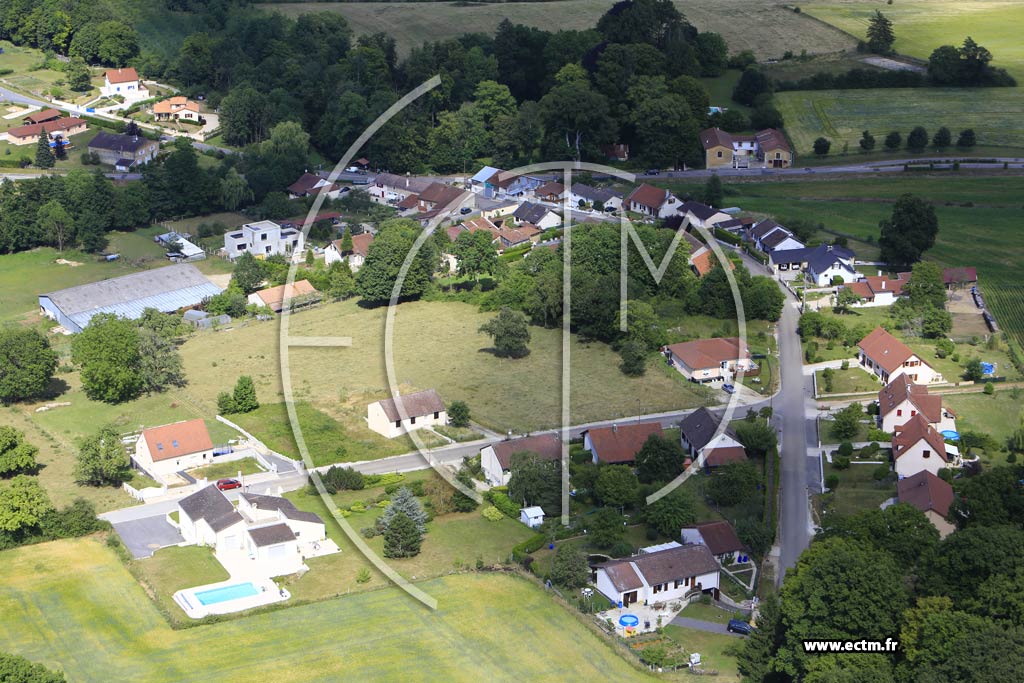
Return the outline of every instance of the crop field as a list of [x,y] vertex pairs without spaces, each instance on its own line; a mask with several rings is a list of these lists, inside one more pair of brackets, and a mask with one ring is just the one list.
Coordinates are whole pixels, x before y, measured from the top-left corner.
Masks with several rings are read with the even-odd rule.
[[801,3],[801,11],[846,31],[860,39],[864,39],[870,15],[878,8],[893,21],[896,38],[894,49],[898,52],[923,59],[927,58],[936,47],[945,44],[960,44],[967,34],[994,54],[993,65],[1005,68],[1019,79],[1024,76],[1024,43],[1020,38],[1020,26],[1024,24],[1024,5],[1016,0],[899,0],[889,5],[863,0],[813,0],[808,4]]
[[[811,159],[814,140],[819,137],[830,138],[832,156],[842,153],[844,142],[855,153],[863,130],[869,130],[876,137],[876,149],[882,150],[885,135],[891,131],[900,131],[905,145],[907,134],[916,126],[923,126],[931,135],[942,125],[952,130],[954,141],[959,130],[974,128],[979,146],[1011,148],[1024,148],[1024,122],[1018,114],[1024,106],[1024,99],[1019,88],[992,88],[970,89],[946,88],[912,88],[908,89],[888,89],[793,91],[777,93],[773,99],[786,123],[786,130],[799,153]],[[1012,156],[1022,150],[1003,149],[1000,156]],[[914,156],[901,148],[896,159]],[[955,148],[946,152],[955,155]],[[850,163],[857,161],[854,153]],[[935,153],[930,147],[925,153]]]
[[[291,17],[310,12],[331,11],[342,13],[357,35],[383,31],[395,38],[402,55],[426,40],[439,40],[474,32],[492,33],[503,19],[549,30],[587,29],[594,27],[600,16],[614,4],[611,0],[559,0],[554,2],[490,3],[438,2],[332,2],[264,3],[256,7],[279,11]],[[827,24],[793,12],[776,0],[694,0],[694,2],[675,2],[686,18],[701,30],[720,33],[727,41],[732,52],[750,49],[760,58],[781,57],[783,52],[791,47],[794,36],[799,36],[800,48],[811,54],[835,52],[852,48],[857,44],[851,36]]]
[[350,680],[457,681],[506,680],[556,681],[588,679],[643,680],[642,675],[535,586],[517,578],[498,574],[471,574],[446,577],[419,584],[440,603],[437,611],[429,611],[396,589],[384,589],[185,630],[172,630],[116,556],[95,537],[30,546],[2,553],[4,579],[0,594],[0,636],[6,650],[64,671],[71,681],[220,681],[237,679],[240,665],[276,682]]

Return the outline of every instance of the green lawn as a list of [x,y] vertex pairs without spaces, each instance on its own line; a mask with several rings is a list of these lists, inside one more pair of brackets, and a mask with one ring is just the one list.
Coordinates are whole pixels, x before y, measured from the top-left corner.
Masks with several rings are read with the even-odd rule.
[[[342,13],[357,35],[383,31],[396,39],[400,53],[406,54],[411,47],[420,45],[428,35],[430,40],[442,40],[474,32],[493,33],[502,19],[550,30],[591,29],[612,4],[604,0],[560,0],[540,5],[533,3],[462,3],[370,2],[366,3],[330,2],[292,2],[259,4],[260,8],[271,8],[290,16],[311,12],[332,11]],[[799,35],[800,47],[811,53],[829,53],[856,47],[854,38],[829,25],[793,12],[774,0],[695,0],[675,3],[687,19],[702,31],[717,32],[725,38],[732,53],[750,49],[760,58],[780,57],[792,44],[794,35]]]
[[[880,149],[888,131],[899,131],[905,141],[908,133],[916,126],[921,125],[932,134],[941,126],[949,127],[955,137],[960,129],[971,128],[976,132],[978,146],[1005,147],[1001,156],[1012,156],[1024,146],[1024,126],[1019,117],[1021,97],[1017,88],[908,88],[900,89],[825,90],[779,92],[772,100],[783,116],[787,133],[799,154],[811,157],[813,141],[819,137],[831,139],[831,155],[839,155],[845,142],[853,153],[849,158],[851,163],[857,163],[858,142],[864,129],[871,131]],[[908,158],[916,155],[903,149],[893,153],[893,158]],[[944,154],[955,155],[957,150],[950,148]],[[930,148],[923,154],[934,155],[936,150]]]
[[219,463],[194,469],[189,472],[193,477],[211,480],[227,477],[236,477],[240,471],[243,475],[256,474],[265,471],[255,458],[251,457],[247,457],[239,460]]
[[878,465],[864,464],[852,464],[847,470],[837,470],[826,461],[824,473],[826,478],[832,473],[837,473],[841,479],[837,490],[819,497],[825,508],[839,514],[850,515],[869,510],[876,509],[886,500],[896,496],[896,488],[894,476],[890,473],[889,477],[881,482],[874,481],[872,474]]
[[[740,680],[735,656],[731,650],[740,645],[741,639],[736,636],[705,632],[673,625],[669,625],[664,628],[664,633],[691,652],[699,653],[701,657],[703,668],[717,671],[719,675],[707,678],[711,681],[722,682],[732,682]],[[687,676],[686,678],[700,680],[700,677]]]
[[62,670],[73,681],[224,681],[246,671],[279,682],[319,680],[391,680],[444,681],[517,680],[560,681],[585,678],[640,679],[639,673],[537,587],[505,574],[474,574],[446,577],[419,584],[440,603],[438,611],[429,611],[399,591],[390,588],[180,631],[170,630],[144,592],[109,549],[95,539],[76,539],[27,547],[3,552],[4,586],[0,593],[0,634],[6,650]]
[[230,576],[214,555],[210,548],[194,546],[182,547],[173,546],[158,550],[150,557],[131,561],[132,570],[143,583],[143,587],[154,596],[159,605],[181,623],[188,622],[173,599],[174,593],[183,589],[227,580]]
[[826,392],[825,381],[820,370],[816,372],[817,389],[819,394],[827,393],[840,395],[879,390],[882,386],[877,379],[859,367],[853,366],[846,370],[838,369],[833,369],[832,391]]
[[[989,434],[1001,444],[1005,443],[1008,438],[1021,424],[1022,410],[1021,404],[1022,390],[1000,389],[992,396],[981,394],[951,394],[943,397],[943,403],[957,414],[957,430],[961,432],[974,431]],[[994,453],[985,453],[981,455],[983,463],[995,465],[1004,463],[1007,453],[999,451]]]
[[801,4],[802,12],[821,19],[846,31],[860,39],[865,37],[869,18],[877,8],[893,21],[896,38],[894,50],[926,60],[936,47],[945,44],[960,44],[968,34],[994,54],[993,64],[1007,69],[1019,79],[1024,75],[1024,48],[1017,29],[1024,21],[1024,6],[1012,0],[902,0],[885,6],[865,0],[812,0],[811,4]]
[[679,615],[685,617],[722,624],[727,624],[731,618],[743,618],[734,612],[722,609],[712,604],[705,605],[700,602],[694,602],[685,607]]

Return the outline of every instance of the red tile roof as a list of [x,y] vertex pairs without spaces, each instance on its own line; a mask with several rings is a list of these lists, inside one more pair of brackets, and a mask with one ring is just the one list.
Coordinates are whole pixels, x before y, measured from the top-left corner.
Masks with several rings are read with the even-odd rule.
[[947,515],[954,496],[953,488],[950,484],[927,470],[923,470],[918,473],[900,480],[897,484],[899,502],[907,503],[924,512],[931,510],[943,517]]
[[403,210],[407,209],[418,208],[420,196],[415,194],[410,194],[400,200],[397,205],[398,208]]
[[742,462],[747,460],[745,449],[741,446],[723,446],[706,451],[704,465],[707,467],[719,467],[728,464],[738,462]]
[[536,188],[534,192],[536,196],[541,197],[552,195],[560,196],[565,192],[565,188],[563,184],[558,182],[550,181]]
[[308,280],[300,280],[291,285],[285,284],[261,290],[255,293],[262,302],[276,312],[280,312],[283,308],[285,298],[294,298],[309,295],[316,294],[317,290],[310,284]]
[[213,445],[203,418],[185,421],[144,430],[140,438],[144,439],[149,449],[151,457],[154,462],[176,458],[212,449]]
[[56,119],[61,117],[61,113],[58,109],[49,108],[40,111],[31,113],[25,116],[23,120],[30,124],[45,122]]
[[35,137],[40,135],[43,130],[49,134],[60,133],[69,129],[86,125],[86,121],[78,118],[69,117],[71,118],[61,118],[54,120],[20,126],[9,130],[7,136],[20,138],[29,137]]
[[637,203],[652,209],[656,210],[665,204],[670,194],[667,190],[646,184],[641,184],[630,193],[627,198],[627,203]]
[[614,425],[610,427],[593,428],[587,431],[594,453],[600,462],[607,463],[629,463],[634,461],[637,453],[651,435],[663,436],[663,431],[659,423],[640,423],[638,424]]
[[900,374],[879,392],[879,408],[881,416],[886,416],[904,402],[909,400],[920,414],[924,415],[929,423],[938,423],[942,417],[942,397],[937,395],[930,395],[928,386],[912,383],[905,374]]
[[897,369],[914,354],[912,350],[880,326],[878,326],[861,341],[858,346],[865,355],[883,368],[886,372],[891,373]]
[[730,134],[716,127],[703,130],[700,134],[701,143],[705,150],[718,146],[724,147],[732,149],[732,138]]
[[755,137],[759,146],[763,150],[783,149],[791,152],[791,148],[783,133],[777,129],[769,128],[756,132]]
[[738,338],[724,338],[702,339],[670,345],[668,349],[691,369],[701,369],[717,367],[724,361],[734,361],[741,358],[749,358],[749,352],[740,353],[740,342]]
[[562,441],[553,434],[545,434],[520,438],[496,443],[491,446],[499,463],[503,470],[509,469],[512,455],[525,452],[535,453],[545,460],[560,460],[562,452]]
[[902,426],[896,428],[896,432],[892,439],[894,459],[897,459],[903,455],[913,446],[924,439],[942,460],[948,462],[944,439],[940,433],[931,426],[922,415],[918,414]]
[[137,71],[133,68],[129,67],[127,68],[110,69],[105,72],[105,79],[113,84],[138,81],[139,77]]

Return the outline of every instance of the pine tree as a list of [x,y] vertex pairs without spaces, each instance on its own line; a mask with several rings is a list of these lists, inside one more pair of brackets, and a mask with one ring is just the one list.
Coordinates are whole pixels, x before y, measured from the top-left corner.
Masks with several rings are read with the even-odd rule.
[[873,135],[867,130],[862,132],[862,137],[859,143],[861,149],[866,152],[872,151],[875,147],[876,141]]
[[348,254],[353,252],[353,242],[350,229],[347,226],[344,230],[340,243],[340,250],[341,254]]
[[35,165],[40,168],[52,168],[55,164],[55,160],[49,146],[49,138],[47,133],[43,132],[40,134],[35,157]]
[[241,376],[237,381],[233,391],[232,400],[235,412],[242,413],[250,412],[259,408],[259,404],[252,378],[249,376]]
[[880,54],[889,54],[892,50],[892,46],[895,40],[895,35],[893,29],[892,21],[885,16],[880,11],[876,10],[875,15],[871,17],[867,31],[868,47],[871,51]]
[[394,518],[400,513],[412,521],[420,534],[425,533],[427,519],[427,515],[419,501],[408,487],[403,486],[396,491],[389,505],[380,518],[380,523],[385,529],[389,528]]
[[703,202],[709,206],[714,207],[720,207],[724,201],[724,192],[721,180],[717,174],[713,174],[705,184],[703,194]]
[[397,512],[392,517],[384,535],[384,556],[390,558],[413,557],[419,553],[422,542],[422,533],[417,527],[416,523],[407,515],[401,512]]

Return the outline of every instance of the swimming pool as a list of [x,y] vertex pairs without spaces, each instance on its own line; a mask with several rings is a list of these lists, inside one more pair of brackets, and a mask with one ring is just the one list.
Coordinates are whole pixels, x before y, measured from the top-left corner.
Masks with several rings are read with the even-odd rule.
[[256,595],[261,592],[254,584],[248,582],[197,592],[194,595],[202,605],[209,605],[250,596]]

